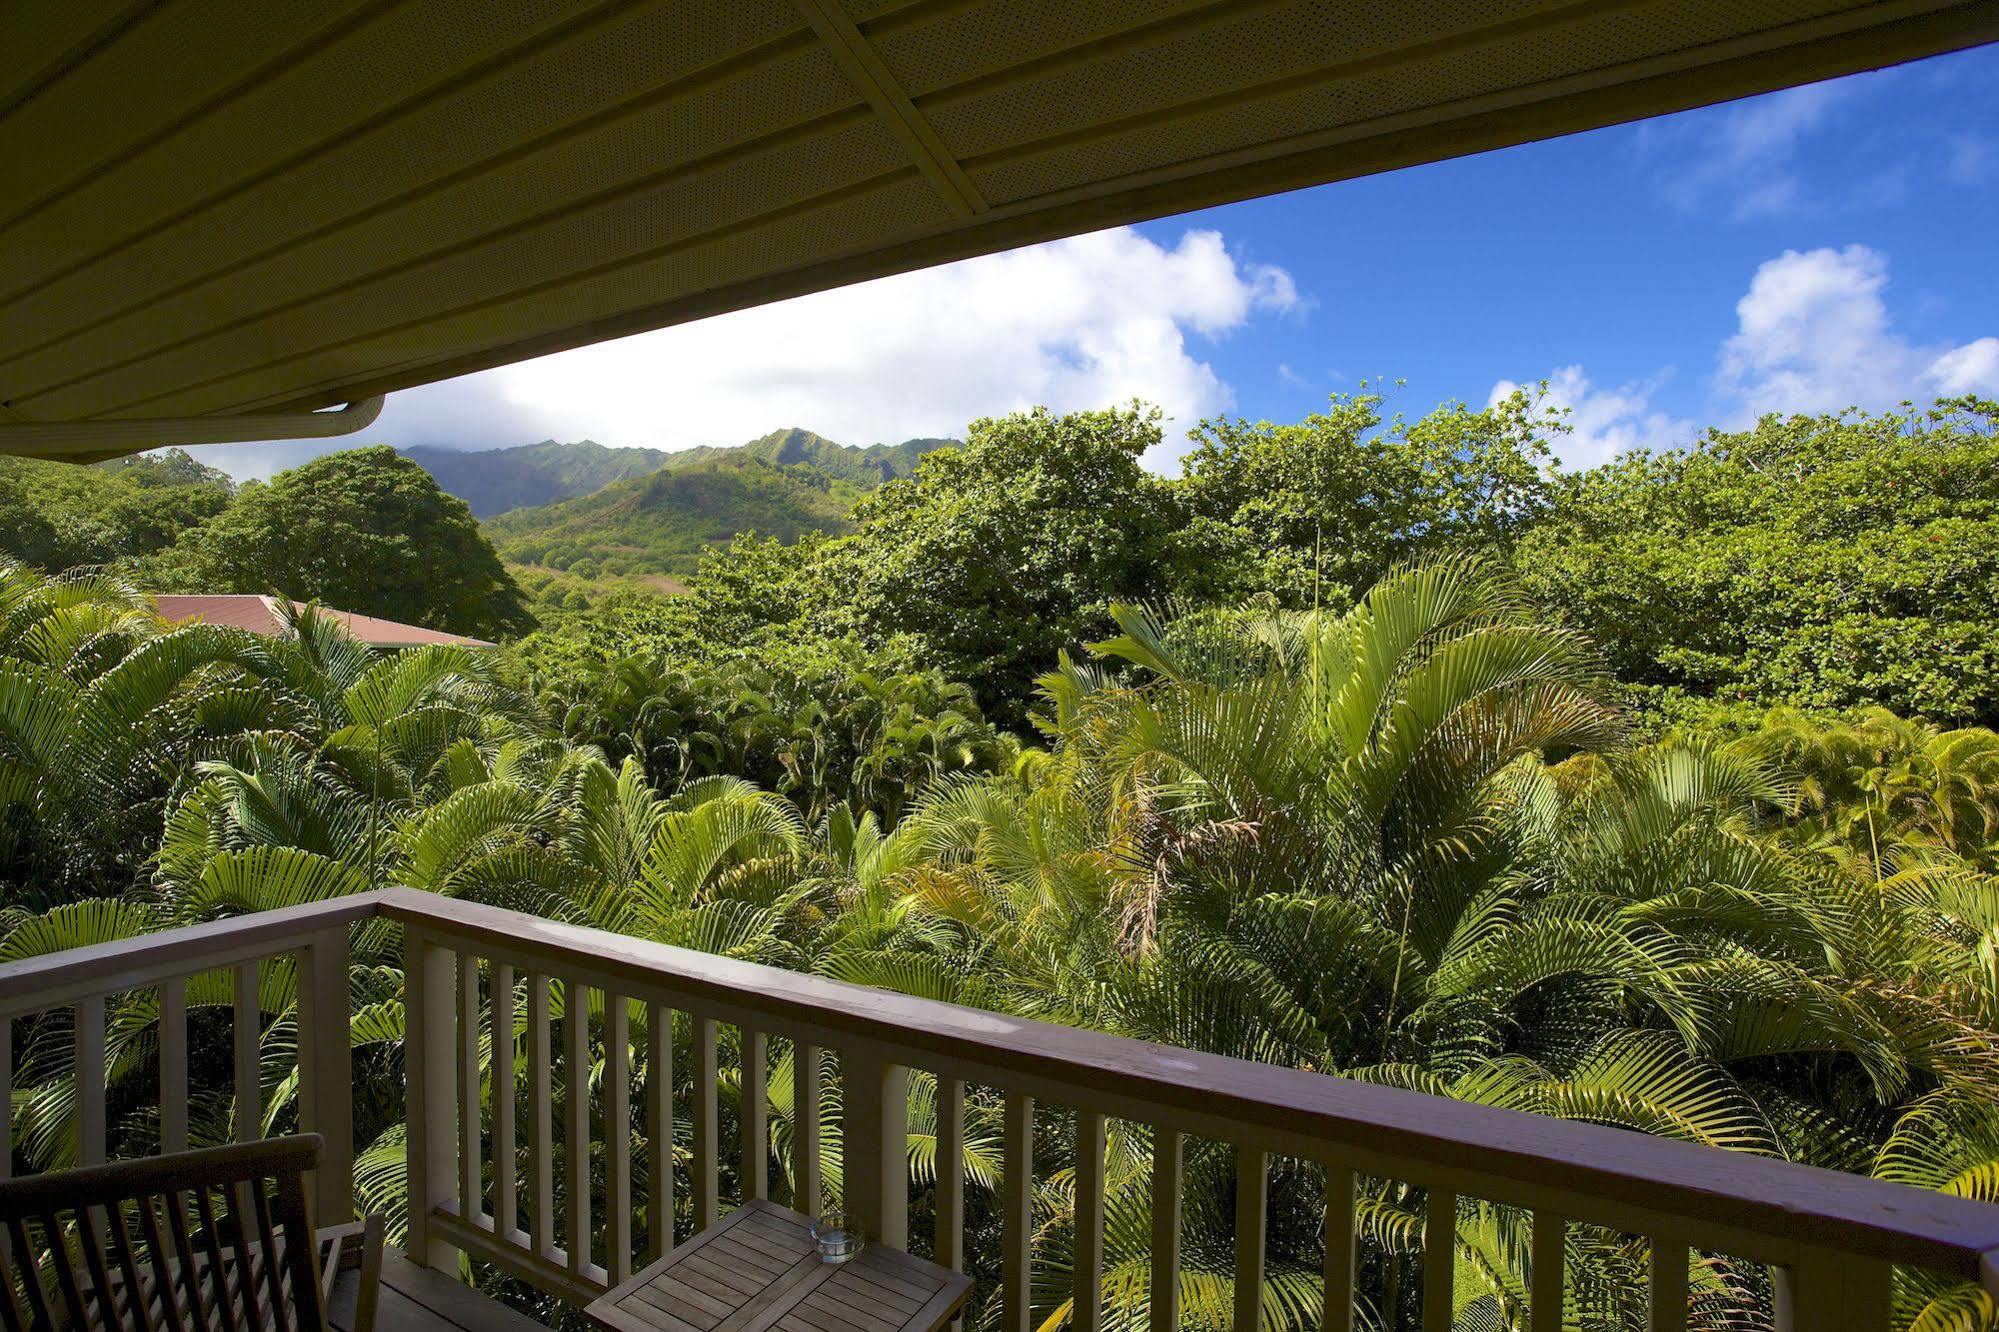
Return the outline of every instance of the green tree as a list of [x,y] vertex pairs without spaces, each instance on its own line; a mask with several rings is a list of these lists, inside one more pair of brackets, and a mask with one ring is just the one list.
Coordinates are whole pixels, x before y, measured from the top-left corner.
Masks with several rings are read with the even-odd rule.
[[270,483],[248,483],[228,509],[186,537],[163,570],[164,580],[190,591],[276,594],[464,634],[493,637],[528,627],[525,600],[462,501],[441,491],[426,470],[382,445],[331,454],[277,475]]
[[[1458,558],[1399,568],[1343,613],[1211,610],[1170,617],[1115,604],[1102,664],[1065,663],[1043,680],[1050,747],[967,771],[950,754],[965,725],[890,739],[888,766],[857,774],[926,787],[894,825],[834,803],[821,820],[735,774],[650,783],[643,765],[562,740],[489,670],[491,655],[437,647],[376,658],[314,616],[275,641],[208,625],[169,630],[109,578],[0,576],[0,797],[11,825],[63,858],[108,833],[133,849],[127,881],[92,899],[10,901],[1,960],[398,883],[842,979],[1491,1104],[1852,1170],[1983,1199],[1999,1193],[1999,980],[1989,850],[1993,739],[1864,719],[1844,738],[1773,725],[1769,739],[1624,746],[1600,661],[1586,637],[1537,611],[1497,557]],[[389,933],[362,930],[354,943],[360,1192],[397,1217],[403,1193],[398,1063],[401,976]],[[1227,1324],[1234,1157],[1224,1143],[1188,1143],[1182,1303],[1188,1328]],[[1456,1211],[1458,1329],[1519,1325],[1530,1247],[1521,1215],[1464,1198]],[[1427,1198],[1407,1185],[1367,1179],[1357,1215],[1369,1326],[1408,1332]],[[1272,1173],[1267,1325],[1299,1332],[1316,1324],[1322,1217],[1313,1166],[1292,1163]],[[1148,1325],[1146,1127],[1114,1129],[1106,1231],[1107,1327]],[[19,1034],[13,1141],[38,1166],[74,1152],[73,1042],[62,1012]],[[1625,1332],[1645,1326],[1645,1244],[1575,1226],[1563,1254],[1573,1323]],[[114,1150],[145,1150],[155,1129],[155,1014],[143,990],[108,1015]],[[1036,1321],[1064,1319],[1073,1198],[1060,1185],[1071,1138],[1052,1120],[1037,1141]],[[692,717],[754,763],[801,739],[796,717],[728,684],[684,688]],[[1712,1332],[1768,1325],[1771,1290],[1761,1267],[1691,1254],[1689,1328]],[[680,719],[642,715],[688,683],[620,671],[582,725],[703,741]],[[996,1096],[972,1088],[967,1109],[967,1225],[984,1241],[994,1226]],[[296,992],[282,959],[261,987],[272,1125],[288,1125],[296,1084],[283,1077]],[[1901,1275],[1898,1326],[1991,1328],[1984,1293]],[[875,734],[905,699],[936,712],[953,690],[855,692],[851,720],[806,725],[810,744]],[[909,1167],[919,1200],[936,1165],[934,1083],[918,1074],[911,1081]],[[785,1042],[773,1041],[768,1111],[781,1195],[793,1141]],[[1915,853],[1886,876],[1851,849],[1868,817]],[[226,1091],[191,1106],[198,1138],[229,1134]],[[226,986],[190,984],[191,1006],[226,1008]],[[838,1118],[827,1120],[828,1178],[837,1189]],[[996,1244],[977,1243],[974,1275],[990,1283]],[[724,1080],[722,1114],[736,1115],[743,1083]],[[628,1068],[645,1061],[641,1009]],[[675,1058],[679,1095],[696,1061]]]
[[971,686],[988,715],[1019,723],[1033,679],[1058,656],[1107,628],[1109,600],[1148,597],[1162,589],[1161,571],[1179,517],[1169,486],[1142,468],[1139,457],[1160,440],[1159,413],[1133,407],[1057,415],[1044,409],[973,422],[964,448],[924,455],[913,477],[884,485],[855,510],[856,534],[828,544],[811,571],[821,598],[814,613],[830,635],[851,631],[875,647],[907,634],[921,662]]
[[183,450],[171,450],[159,455],[144,455],[91,466],[0,457],[0,550],[36,568],[60,570],[89,565],[120,565],[130,570],[138,560],[171,546],[183,531],[207,521],[228,506],[234,488],[226,475],[197,462]]
[[1183,540],[1183,589],[1202,599],[1234,600],[1251,593],[1272,592],[1283,605],[1342,604],[1380,579],[1393,565],[1426,552],[1507,547],[1548,509],[1552,490],[1551,457],[1543,436],[1551,422],[1536,418],[1524,393],[1478,412],[1450,402],[1412,422],[1399,414],[1383,425],[1383,395],[1365,392],[1334,397],[1329,408],[1293,425],[1223,419],[1204,421],[1195,429],[1180,488],[1191,519]]
[[1999,401],[1962,399],[1894,413],[1763,419],[1746,432],[1712,433],[1696,447],[1656,455],[1634,454],[1564,481],[1551,515],[1521,542],[1519,566],[1530,588],[1605,645],[1618,675],[1670,713],[1733,704],[1748,723],[1780,703],[1826,713],[1873,705],[1950,724],[1999,724],[1999,641],[1992,633],[1992,607],[1999,604]]

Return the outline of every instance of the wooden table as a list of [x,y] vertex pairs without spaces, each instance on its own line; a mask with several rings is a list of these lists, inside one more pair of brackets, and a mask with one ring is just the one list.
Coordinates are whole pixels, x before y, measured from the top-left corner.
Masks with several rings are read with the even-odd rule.
[[972,1283],[966,1277],[877,1242],[868,1242],[857,1257],[839,1265],[821,1261],[806,1218],[766,1201],[752,1201],[587,1306],[586,1315],[595,1326],[614,1332],[933,1332],[959,1312]]

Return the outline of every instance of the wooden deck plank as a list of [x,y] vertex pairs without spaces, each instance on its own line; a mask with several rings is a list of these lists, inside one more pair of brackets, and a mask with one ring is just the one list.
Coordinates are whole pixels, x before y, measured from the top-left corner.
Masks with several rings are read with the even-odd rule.
[[[475,1290],[443,1274],[415,1266],[393,1249],[384,1251],[381,1297],[376,1322],[376,1332],[520,1332],[547,1332],[543,1325],[482,1295]],[[352,1328],[358,1284],[358,1270],[343,1271],[336,1284],[329,1313],[334,1328],[347,1332]]]

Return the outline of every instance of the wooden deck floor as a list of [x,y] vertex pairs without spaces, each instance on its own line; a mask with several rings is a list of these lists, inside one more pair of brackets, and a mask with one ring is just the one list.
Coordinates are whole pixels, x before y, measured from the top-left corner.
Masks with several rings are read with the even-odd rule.
[[[445,1332],[449,1329],[462,1329],[466,1332],[547,1332],[543,1325],[484,1297],[471,1288],[440,1273],[416,1267],[394,1249],[384,1254],[384,1271],[375,1332]],[[340,1332],[351,1332],[358,1273],[344,1273],[336,1285],[330,1320]]]

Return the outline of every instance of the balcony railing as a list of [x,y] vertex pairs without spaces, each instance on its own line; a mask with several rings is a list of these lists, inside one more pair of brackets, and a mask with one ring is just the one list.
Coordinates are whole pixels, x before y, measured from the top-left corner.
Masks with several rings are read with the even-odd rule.
[[[807,1211],[821,1195],[819,1114],[838,1070],[841,1181],[845,1207],[889,1243],[909,1242],[906,1088],[913,1069],[937,1081],[937,1160],[932,1249],[939,1262],[964,1267],[965,1087],[989,1087],[1005,1098],[999,1306],[1007,1332],[1029,1330],[1036,1103],[1073,1112],[1075,1189],[1072,1327],[1090,1332],[1102,1319],[1106,1120],[1135,1121],[1153,1130],[1150,1327],[1176,1328],[1183,1149],[1189,1138],[1231,1143],[1236,1156],[1235,1327],[1255,1328],[1262,1303],[1270,1160],[1290,1156],[1324,1170],[1324,1328],[1352,1329],[1356,1314],[1356,1177],[1398,1180],[1426,1190],[1422,1302],[1425,1332],[1451,1327],[1457,1198],[1476,1198],[1532,1212],[1529,1317],[1533,1332],[1562,1327],[1565,1227],[1582,1224],[1650,1239],[1649,1316],[1652,1332],[1685,1327],[1690,1250],[1725,1253],[1775,1270],[1778,1326],[1803,1332],[1876,1332],[1889,1326],[1892,1268],[1917,1268],[1999,1289],[1999,1208],[1865,1178],[941,1004],[394,888],[0,966],[0,1090],[13,1094],[15,1018],[72,1016],[76,1076],[71,1114],[79,1159],[102,1160],[106,1142],[106,998],[136,992],[156,995],[161,1149],[188,1142],[188,984],[231,976],[236,1136],[262,1134],[260,980],[297,968],[299,1118],[329,1144],[314,1190],[322,1218],[353,1207],[352,1062],[347,1017],[350,930],[403,928],[411,1258],[453,1272],[460,1251],[568,1302],[586,1302],[671,1242],[675,1174],[666,1144],[681,1123],[695,1226],[723,1212],[719,1029],[736,1028],[741,1093],[736,1178],[743,1197],[765,1197],[771,1184],[766,1094],[773,1039],[793,1051],[795,1206]],[[690,1031],[692,1104],[674,1104],[672,1014]],[[481,1031],[525,1030],[523,1068],[510,1039],[491,1042],[489,1077],[482,1074]],[[601,1058],[601,1123],[593,1123],[587,1079]],[[593,1223],[592,1159],[602,1161],[602,1228]],[[644,1144],[642,1177],[633,1173],[633,1136]]]

